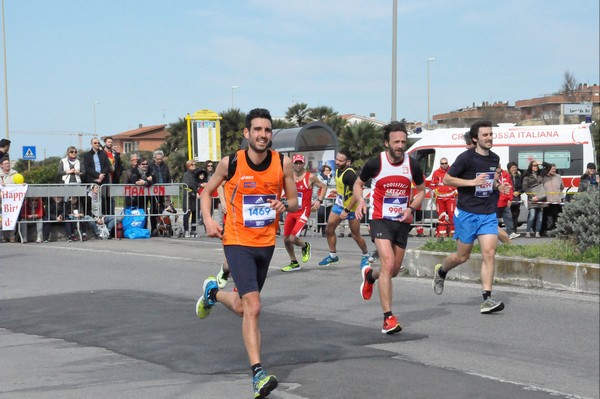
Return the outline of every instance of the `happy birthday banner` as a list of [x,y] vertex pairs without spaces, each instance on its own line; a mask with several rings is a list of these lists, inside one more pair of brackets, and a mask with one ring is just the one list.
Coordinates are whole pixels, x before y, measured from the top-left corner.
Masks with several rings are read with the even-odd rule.
[[2,230],[15,230],[17,220],[27,191],[28,184],[16,185],[6,184],[8,185],[0,186],[0,190],[2,202]]

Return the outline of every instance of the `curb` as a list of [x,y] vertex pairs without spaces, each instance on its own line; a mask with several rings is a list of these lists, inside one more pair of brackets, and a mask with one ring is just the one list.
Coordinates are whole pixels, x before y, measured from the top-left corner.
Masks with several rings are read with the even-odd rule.
[[[537,288],[600,295],[600,265],[589,263],[576,263],[555,261],[551,260],[501,256],[496,256],[494,283],[505,284],[530,288]],[[410,276],[421,277],[432,277],[434,265],[442,262],[448,253],[417,250],[407,250],[403,262]],[[474,282],[480,282],[480,270],[482,258],[481,254],[472,254],[469,260],[453,270],[447,277],[451,280]]]

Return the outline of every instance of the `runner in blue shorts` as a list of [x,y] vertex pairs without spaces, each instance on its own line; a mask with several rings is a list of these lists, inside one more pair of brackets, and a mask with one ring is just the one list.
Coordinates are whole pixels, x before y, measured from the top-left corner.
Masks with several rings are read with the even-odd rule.
[[499,192],[508,193],[510,189],[508,185],[498,183],[499,176],[497,170],[500,160],[498,155],[491,151],[493,144],[492,123],[487,121],[481,121],[473,124],[470,129],[469,136],[474,144],[474,148],[469,149],[459,155],[444,177],[443,184],[458,187],[458,199],[454,217],[455,229],[455,238],[457,242],[457,252],[450,255],[441,263],[434,267],[432,286],[436,294],[442,295],[445,279],[448,272],[469,259],[476,237],[481,247],[482,256],[481,275],[483,301],[480,306],[480,313],[487,314],[503,310],[505,306],[503,302],[492,299],[492,288],[495,266],[495,256],[498,237],[498,228],[496,216],[498,196]]
[[352,156],[348,150],[342,149],[337,154],[335,160],[336,170],[335,174],[336,186],[336,196],[335,203],[329,216],[326,228],[326,233],[329,249],[329,254],[319,262],[319,266],[325,266],[334,265],[339,263],[339,258],[336,251],[337,241],[335,230],[343,220],[347,220],[351,235],[359,247],[362,252],[361,262],[360,264],[361,268],[368,265],[369,254],[367,245],[360,233],[360,220],[356,218],[355,213],[357,203],[353,195],[353,187],[357,177],[356,172],[351,168]]

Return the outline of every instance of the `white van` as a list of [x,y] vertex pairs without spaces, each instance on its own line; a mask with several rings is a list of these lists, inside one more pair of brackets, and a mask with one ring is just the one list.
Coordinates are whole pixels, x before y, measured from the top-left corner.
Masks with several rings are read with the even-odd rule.
[[[492,151],[499,155],[502,166],[505,170],[508,162],[513,161],[517,163],[520,170],[526,170],[531,160],[537,160],[555,164],[563,180],[566,192],[576,192],[579,184],[579,178],[584,172],[588,162],[596,162],[593,143],[589,124],[572,125],[516,126],[512,124],[501,124],[493,128],[494,140]],[[409,135],[409,142],[415,142],[406,152],[419,162],[426,177],[426,186],[430,187],[433,171],[439,168],[440,158],[447,158],[451,166],[459,154],[466,150],[464,135],[470,128],[438,129]],[[425,202],[421,209],[436,209]],[[426,211],[425,218],[437,215],[428,215]],[[526,200],[525,194],[522,199]]]

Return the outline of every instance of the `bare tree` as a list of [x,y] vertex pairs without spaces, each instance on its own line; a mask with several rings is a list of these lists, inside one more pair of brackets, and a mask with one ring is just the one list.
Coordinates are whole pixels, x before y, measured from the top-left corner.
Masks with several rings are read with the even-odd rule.
[[577,92],[578,84],[573,73],[566,71],[564,74],[564,80],[562,84],[560,93],[565,96],[565,99],[569,102],[577,102]]

